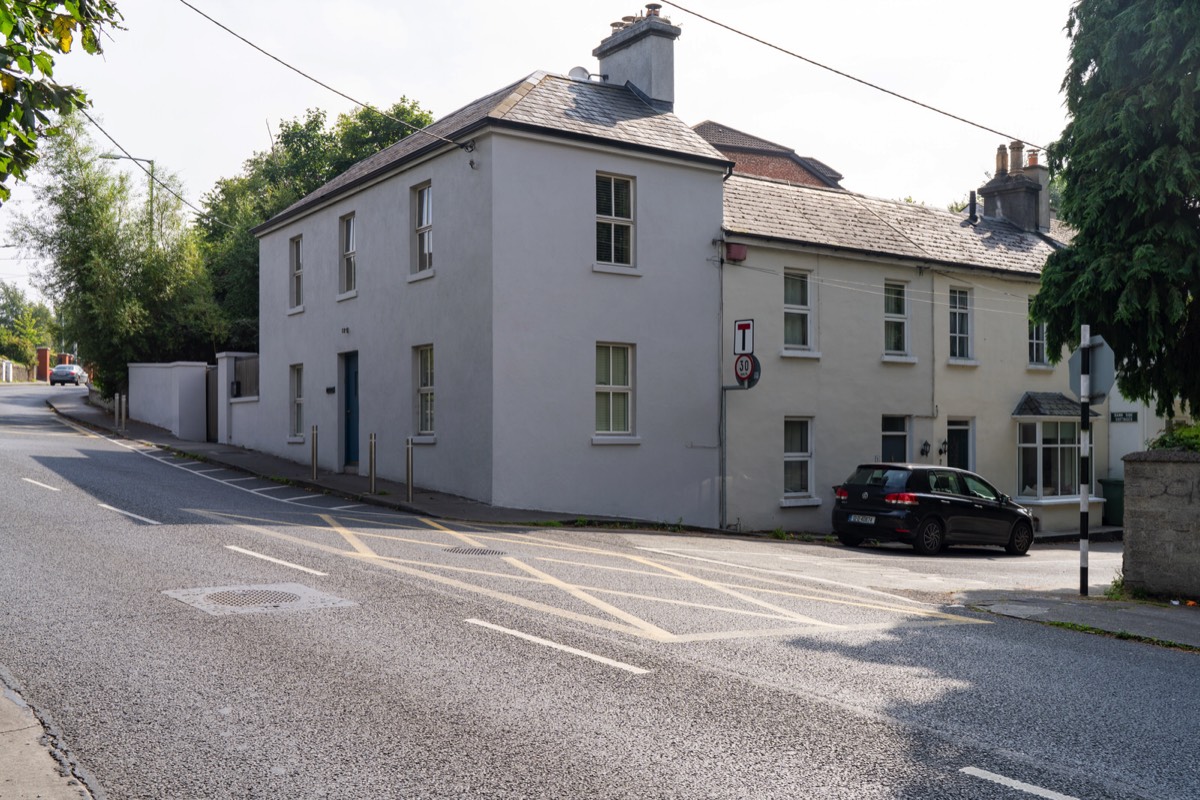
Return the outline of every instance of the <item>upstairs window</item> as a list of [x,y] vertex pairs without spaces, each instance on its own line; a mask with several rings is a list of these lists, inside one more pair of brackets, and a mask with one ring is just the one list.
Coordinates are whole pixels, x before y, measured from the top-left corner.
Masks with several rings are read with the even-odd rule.
[[632,266],[634,261],[633,179],[596,174],[596,259],[597,263],[621,266]]
[[303,259],[302,236],[297,236],[290,240],[289,245],[290,272],[289,291],[289,300],[290,308],[297,308],[303,304]]
[[908,355],[908,306],[905,285],[901,283],[885,282],[884,290],[885,304],[884,313],[885,355]]
[[304,402],[303,389],[303,364],[295,364],[290,366],[290,377],[289,384],[291,401],[290,406],[289,432],[291,436],[298,437],[303,435],[303,406]]
[[427,184],[414,190],[414,207],[415,211],[414,222],[414,237],[416,250],[412,271],[415,274],[433,269],[432,222],[432,190],[431,185]]
[[341,256],[339,272],[339,292],[345,294],[356,290],[356,231],[355,216],[351,214],[340,219],[341,239],[340,246]]
[[972,357],[971,346],[970,291],[963,289],[951,289],[949,293],[949,307],[950,359],[968,360]]
[[784,348],[791,350],[812,350],[811,337],[811,318],[809,274],[799,272],[787,272],[784,277],[785,284],[784,301],[785,321],[784,332]]
[[[1046,328],[1045,323],[1035,322],[1030,312],[1028,326],[1028,360],[1030,365],[1047,365],[1046,334]],[[1033,300],[1031,297],[1028,304],[1032,305]]]

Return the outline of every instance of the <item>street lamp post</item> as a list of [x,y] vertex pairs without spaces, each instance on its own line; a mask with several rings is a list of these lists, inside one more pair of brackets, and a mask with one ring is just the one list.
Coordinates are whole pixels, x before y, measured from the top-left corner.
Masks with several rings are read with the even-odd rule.
[[154,203],[153,199],[155,182],[154,173],[155,161],[151,159],[115,154],[100,154],[100,158],[111,160],[122,160],[122,159],[145,163],[149,165],[149,194],[148,198],[149,202],[150,220],[150,240],[152,247],[154,243],[154,228],[155,220]]

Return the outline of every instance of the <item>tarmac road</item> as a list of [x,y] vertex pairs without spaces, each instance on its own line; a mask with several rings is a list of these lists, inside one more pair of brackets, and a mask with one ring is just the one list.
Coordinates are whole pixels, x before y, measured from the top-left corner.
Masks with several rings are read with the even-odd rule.
[[[641,797],[1020,798],[1194,798],[1195,654],[1080,634],[988,614],[878,579],[920,582],[929,571],[892,553],[624,532],[517,528],[448,522],[364,506],[72,429],[45,412],[35,391],[0,391],[0,497],[6,498],[0,533],[0,673],[51,732],[55,752],[93,796],[116,798]],[[0,799],[9,800],[9,766],[0,736]]]

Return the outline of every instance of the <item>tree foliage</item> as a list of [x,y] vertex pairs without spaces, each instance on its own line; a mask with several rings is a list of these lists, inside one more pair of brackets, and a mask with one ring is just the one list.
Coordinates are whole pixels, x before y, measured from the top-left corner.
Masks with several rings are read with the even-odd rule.
[[16,285],[0,281],[0,356],[30,368],[36,361],[36,349],[41,346],[52,345],[55,328],[52,311],[43,303],[36,303],[27,299],[23,291]]
[[1051,170],[1062,178],[1061,217],[1077,231],[1070,247],[1050,256],[1032,313],[1047,324],[1048,351],[1061,352],[1062,345],[1076,346],[1080,324],[1089,323],[1094,334],[1102,334],[1115,352],[1119,387],[1126,397],[1155,403],[1159,413],[1171,416],[1176,399],[1195,414],[1200,406],[1200,245],[1200,133],[1197,102],[1200,97],[1200,4],[1175,0],[1081,0],[1071,11],[1067,28],[1071,39],[1070,62],[1063,85],[1071,118],[1060,139],[1049,150]]
[[78,38],[83,49],[90,54],[101,53],[100,35],[106,27],[117,27],[121,16],[112,0],[37,0],[0,0],[0,109],[0,203],[10,196],[9,178],[22,182],[37,159],[38,138],[58,133],[49,112],[65,113],[88,104],[85,94],[77,87],[59,84],[53,80],[54,56],[69,53]]
[[331,127],[324,111],[310,108],[304,117],[283,122],[270,150],[253,154],[237,177],[222,179],[202,200],[207,214],[198,221],[204,259],[213,283],[215,297],[229,326],[228,349],[257,350],[258,298],[258,242],[250,230],[317,189],[359,161],[403,139],[415,129],[429,124],[433,119],[414,102],[402,97],[383,114],[366,108],[339,115]]
[[[79,357],[95,369],[96,384],[109,396],[126,385],[127,363],[143,361],[210,360],[225,332],[200,255],[196,233],[188,226],[179,201],[167,191],[154,192],[154,227],[125,175],[113,175],[106,161],[102,161],[78,119],[69,117],[62,122],[66,135],[52,139],[40,167],[40,206],[34,214],[19,218],[13,233],[18,244],[49,262],[40,275],[42,291],[56,303],[64,340],[77,343]],[[157,176],[170,186],[174,177],[160,172]]]

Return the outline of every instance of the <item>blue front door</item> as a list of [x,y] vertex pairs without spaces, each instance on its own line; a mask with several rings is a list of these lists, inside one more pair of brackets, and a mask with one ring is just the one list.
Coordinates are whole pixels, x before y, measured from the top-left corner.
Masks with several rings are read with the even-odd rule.
[[345,466],[357,466],[359,459],[359,410],[358,381],[358,356],[357,352],[343,354],[344,374],[344,431],[345,455],[344,462]]

